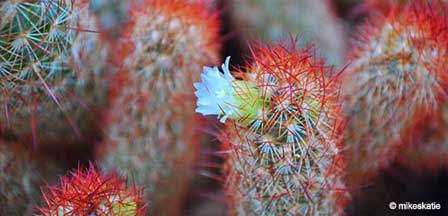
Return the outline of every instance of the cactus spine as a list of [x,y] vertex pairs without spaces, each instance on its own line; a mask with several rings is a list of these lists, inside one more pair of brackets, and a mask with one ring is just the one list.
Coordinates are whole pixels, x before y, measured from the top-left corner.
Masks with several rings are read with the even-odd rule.
[[423,131],[418,125],[420,121],[437,110],[443,95],[445,95],[447,70],[447,19],[443,11],[443,6],[436,4],[423,4],[415,3],[402,7],[393,7],[390,12],[370,19],[371,23],[362,27],[351,57],[352,61],[347,73],[344,85],[345,110],[348,117],[347,140],[347,158],[354,163],[349,164],[349,173],[352,183],[361,182],[373,176],[380,168],[388,166],[399,150],[400,145],[409,143]]
[[102,170],[116,170],[130,179],[134,179],[141,185],[147,187],[146,196],[152,206],[151,210],[159,215],[178,215],[192,174],[193,162],[197,152],[197,145],[201,137],[197,134],[192,95],[193,81],[198,79],[202,65],[215,62],[218,56],[218,40],[217,35],[219,28],[216,15],[207,11],[205,5],[198,3],[190,3],[180,0],[149,0],[141,2],[135,7],[131,7],[129,18],[132,24],[121,42],[128,45],[129,55],[124,57],[124,68],[120,75],[120,82],[116,86],[119,90],[113,94],[113,102],[105,131],[105,144],[99,150]]
[[0,22],[0,83],[2,90],[0,97],[1,106],[0,111],[1,128],[5,137],[23,140],[28,143],[31,139],[34,143],[59,143],[61,136],[67,143],[73,140],[79,140],[79,135],[83,136],[91,122],[85,107],[100,100],[94,96],[96,92],[95,79],[101,71],[102,66],[101,59],[104,55],[98,45],[97,34],[89,31],[96,31],[93,19],[88,13],[88,5],[79,1],[62,0],[42,1],[7,0],[0,3],[0,12],[2,16]]
[[226,182],[225,187],[229,202],[231,215],[297,215],[342,214],[344,201],[346,197],[342,180],[343,170],[343,163],[340,153],[340,137],[341,115],[338,103],[338,87],[337,76],[325,77],[325,73],[331,74],[330,70],[316,57],[311,49],[299,49],[280,44],[270,47],[259,46],[254,49],[254,63],[242,70],[233,77],[229,70],[228,59],[223,66],[224,75],[216,68],[205,68],[202,77],[202,82],[195,84],[198,101],[197,111],[205,115],[218,115],[222,122],[227,122],[220,138],[228,154],[225,163]]

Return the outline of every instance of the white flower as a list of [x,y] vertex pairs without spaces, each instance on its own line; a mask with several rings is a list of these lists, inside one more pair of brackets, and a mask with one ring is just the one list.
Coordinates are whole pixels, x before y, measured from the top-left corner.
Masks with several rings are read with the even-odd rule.
[[227,118],[232,116],[236,116],[240,113],[238,107],[241,102],[237,99],[233,85],[234,79],[230,73],[229,68],[229,63],[230,57],[227,57],[225,62],[222,66],[223,72],[222,74],[217,67],[204,67],[203,72],[201,76],[202,82],[193,83],[196,89],[195,94],[198,99],[196,112],[201,113],[204,115],[217,115],[221,122],[224,123]]

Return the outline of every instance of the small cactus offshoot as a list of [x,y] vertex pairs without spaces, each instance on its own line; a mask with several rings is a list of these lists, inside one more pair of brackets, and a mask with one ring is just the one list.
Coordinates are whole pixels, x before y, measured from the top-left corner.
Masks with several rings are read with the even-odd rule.
[[144,215],[144,206],[142,202],[142,191],[138,190],[134,184],[131,188],[126,186],[126,180],[121,179],[115,175],[104,175],[96,171],[91,163],[89,169],[85,169],[79,168],[68,176],[62,177],[60,185],[55,187],[49,186],[47,190],[43,190],[43,196],[46,203],[43,207],[38,207],[36,215],[51,216],[73,215],[80,216],[88,215],[107,216],[140,216]]

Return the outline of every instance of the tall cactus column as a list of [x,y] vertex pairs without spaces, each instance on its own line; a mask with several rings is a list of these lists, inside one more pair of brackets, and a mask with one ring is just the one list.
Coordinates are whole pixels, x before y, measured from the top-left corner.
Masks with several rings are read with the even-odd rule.
[[[35,196],[41,182],[51,182],[54,176],[64,164],[55,163],[53,159],[68,152],[72,155],[78,153],[70,150],[81,147],[77,143],[95,128],[94,123],[97,116],[92,115],[96,107],[101,105],[102,89],[98,78],[102,73],[104,51],[99,43],[94,20],[89,13],[89,5],[83,1],[59,0],[46,1],[36,0],[5,0],[0,2],[0,117],[0,188],[0,215],[31,215],[32,205],[38,200]],[[36,154],[48,151],[52,151],[45,156]],[[29,151],[34,146],[38,151]]]
[[364,182],[375,175],[380,169],[388,166],[400,151],[400,145],[408,145],[422,135],[423,127],[428,127],[431,123],[419,124],[440,107],[440,103],[446,95],[447,73],[447,50],[448,46],[447,19],[443,6],[436,3],[413,3],[404,7],[400,6],[393,7],[389,13],[372,16],[370,23],[361,27],[357,42],[351,56],[351,64],[347,71],[344,86],[345,110],[348,117],[347,137],[345,142],[347,146],[347,160],[351,162],[349,166],[350,181],[356,184]]
[[216,14],[208,12],[206,6],[201,3],[191,3],[181,0],[147,0],[138,2],[130,11],[129,19],[132,24],[122,40],[130,54],[124,57],[123,71],[118,74],[120,82],[116,82],[116,90],[112,96],[113,102],[105,131],[105,140],[99,151],[102,169],[107,171],[116,169],[130,179],[147,188],[145,195],[151,204],[151,211],[159,215],[179,215],[189,182],[193,172],[193,163],[198,151],[197,147],[200,142],[193,104],[193,81],[198,80],[202,65],[216,62],[218,57],[218,39],[217,34],[219,29]]
[[102,72],[104,52],[100,48],[94,20],[89,13],[89,5],[78,1],[41,1],[7,0],[0,3],[0,68],[0,85],[2,89],[0,96],[0,122],[3,136],[9,139],[16,139],[31,143],[60,143],[60,138],[64,137],[65,143],[77,142],[92,129],[92,116],[88,115],[104,97],[98,94],[99,81],[98,77]]
[[344,203],[347,196],[342,179],[344,165],[340,154],[341,116],[338,101],[338,82],[336,76],[324,77],[332,72],[315,55],[312,49],[295,49],[281,44],[270,47],[257,46],[254,50],[254,62],[233,76],[229,70],[229,57],[222,67],[223,73],[216,68],[204,68],[201,82],[195,84],[198,101],[197,111],[205,115],[217,115],[225,125],[220,137],[227,155],[225,165],[226,181],[225,185],[231,215],[298,215],[343,214]]

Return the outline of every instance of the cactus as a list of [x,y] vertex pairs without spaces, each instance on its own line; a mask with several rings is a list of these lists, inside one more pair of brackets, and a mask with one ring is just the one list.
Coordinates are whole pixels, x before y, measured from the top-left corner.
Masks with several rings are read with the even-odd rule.
[[131,179],[135,179],[139,184],[147,188],[145,195],[152,205],[151,211],[161,215],[179,215],[189,182],[193,172],[193,163],[198,151],[198,145],[201,139],[197,132],[192,96],[193,88],[192,82],[199,78],[201,65],[215,62],[218,57],[218,40],[217,36],[219,28],[216,14],[208,11],[202,3],[188,3],[182,0],[146,0],[130,8],[129,20],[131,24],[120,42],[128,46],[119,46],[131,51],[123,57],[124,65],[115,86],[118,90],[111,94],[112,106],[106,123],[104,144],[97,149],[102,169],[106,171],[115,170]]
[[394,7],[386,14],[373,16],[368,24],[362,26],[354,49],[351,55],[352,62],[346,74],[343,93],[346,113],[349,118],[345,143],[347,143],[347,159],[352,162],[348,167],[350,181],[356,184],[364,182],[372,177],[382,168],[387,167],[400,150],[402,145],[407,145],[419,136],[423,130],[418,126],[421,121],[433,113],[438,107],[446,90],[447,70],[447,19],[442,5],[436,4],[423,4],[415,3],[402,7]]
[[232,76],[229,70],[229,57],[222,67],[224,73],[219,72],[218,68],[205,67],[201,82],[195,84],[198,101],[197,111],[205,115],[218,115],[222,122],[227,122],[219,138],[227,155],[224,169],[226,174],[225,188],[232,215],[338,215],[343,214],[344,203],[347,196],[342,179],[344,165],[340,152],[340,139],[342,122],[340,108],[338,104],[338,77],[315,56],[313,48],[297,49],[295,42],[289,48],[283,44],[266,47],[259,45],[254,49],[253,63]]
[[79,168],[69,176],[65,176],[61,178],[60,185],[56,187],[48,186],[46,191],[43,189],[43,196],[46,202],[45,207],[37,207],[37,211],[36,215],[54,216],[65,215],[102,215],[137,216],[146,214],[142,200],[142,191],[137,189],[135,185],[131,187],[126,187],[126,180],[120,179],[116,174],[104,175],[97,172],[91,163],[88,170]]
[[88,13],[88,5],[80,1],[62,0],[42,1],[8,0],[0,2],[0,11],[2,15],[0,19],[0,83],[2,90],[0,97],[1,109],[0,121],[3,135],[9,139],[17,139],[23,142],[44,143],[59,143],[62,136],[67,143],[79,140],[90,131],[94,116],[87,114],[96,108],[92,103],[100,104],[103,97],[97,87],[100,82],[98,78],[102,70],[105,53],[99,46],[94,19]]
[[35,203],[35,198],[39,191],[39,186],[40,180],[35,171],[35,164],[32,163],[27,156],[29,152],[18,145],[2,141],[0,145],[0,215],[28,215],[30,214]]
[[232,0],[230,4],[232,9],[232,17],[237,28],[242,34],[244,40],[257,39],[267,42],[274,42],[289,35],[301,34],[305,39],[312,40],[322,48],[322,54],[329,63],[338,65],[343,63],[343,58],[345,51],[344,29],[341,23],[333,13],[330,2],[325,0],[316,1],[312,0],[285,0],[281,1],[263,0]]

